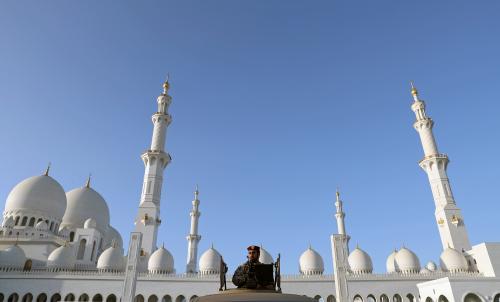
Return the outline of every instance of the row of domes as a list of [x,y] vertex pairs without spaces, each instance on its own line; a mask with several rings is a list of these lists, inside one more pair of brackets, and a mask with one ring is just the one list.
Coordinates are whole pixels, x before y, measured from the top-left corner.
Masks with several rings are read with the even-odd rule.
[[[388,257],[386,263],[386,268],[388,273],[401,273],[405,274],[414,273],[431,273],[437,271],[437,267],[435,263],[429,262],[425,267],[421,268],[419,260],[415,253],[403,246],[399,251],[395,249]],[[447,272],[465,272],[469,270],[468,263],[464,255],[455,249],[448,247],[440,254],[440,262],[441,270]],[[368,274],[372,273],[373,269],[372,261],[369,255],[357,246],[350,254],[348,258],[348,262],[352,273],[357,274]]]

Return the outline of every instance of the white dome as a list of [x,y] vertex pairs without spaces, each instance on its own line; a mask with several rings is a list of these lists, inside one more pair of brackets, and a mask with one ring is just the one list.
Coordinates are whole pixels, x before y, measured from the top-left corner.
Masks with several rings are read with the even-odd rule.
[[116,246],[112,246],[103,251],[101,255],[99,256],[97,264],[97,269],[104,270],[108,270],[119,271],[123,270],[124,266],[124,257],[122,253],[121,248]]
[[89,219],[85,220],[84,224],[84,228],[87,229],[92,229],[97,227],[97,222],[92,218],[87,218]]
[[425,268],[430,271],[433,272],[435,272],[437,270],[437,266],[433,261],[429,261],[426,265]]
[[120,234],[116,229],[109,225],[105,235],[104,243],[104,247],[111,246],[112,246],[113,242],[115,242],[117,246],[117,247],[122,248],[123,246],[123,242],[122,238]]
[[260,250],[259,262],[266,264],[270,264],[274,263],[273,257],[272,257],[261,245]]
[[11,213],[25,213],[61,221],[66,209],[66,196],[62,187],[58,182],[51,177],[46,175],[41,175],[28,178],[16,185],[9,194],[6,202],[4,214]]
[[39,221],[35,226],[36,231],[37,230],[44,231],[48,230],[48,226],[46,222],[42,220],[43,221]]
[[148,271],[151,273],[174,273],[174,261],[173,257],[169,251],[162,246],[152,253],[149,259],[148,264]]
[[414,253],[410,250],[404,247],[397,252],[397,253],[395,257],[396,262],[400,272],[407,273],[418,273],[420,270],[420,263],[418,258],[415,253]]
[[47,262],[47,267],[54,269],[73,269],[75,264],[76,258],[74,252],[73,247],[66,245],[59,247],[52,251],[48,257]]
[[16,245],[12,245],[3,250],[0,251],[0,267],[17,268],[23,268],[27,259],[23,250],[23,249]]
[[4,220],[2,224],[2,227],[6,227],[10,228],[14,227],[15,223],[14,218],[11,216],[10,216],[5,219]]
[[84,227],[84,222],[89,218],[95,219],[96,224],[96,228],[104,234],[107,230],[110,219],[108,206],[100,194],[90,187],[85,186],[85,187],[75,189],[66,193],[67,201],[68,205],[60,226],[68,226],[70,229],[74,229]]
[[299,259],[299,265],[300,273],[307,275],[318,275],[323,273],[324,269],[324,263],[322,257],[315,251],[310,247],[304,252],[303,252]]
[[372,273],[373,269],[373,266],[372,261],[369,255],[364,251],[358,247],[355,248],[350,254],[348,258],[348,261],[351,271],[356,274],[363,274]]
[[464,272],[468,270],[468,264],[466,259],[464,255],[458,251],[452,248],[448,247],[442,253],[440,257],[440,262],[442,270],[446,272]]
[[420,274],[431,274],[432,272],[428,269],[425,267],[424,267],[420,270]]
[[199,269],[201,274],[215,274],[219,273],[220,269],[220,265],[221,255],[217,250],[212,247],[211,247],[201,255],[199,262]]
[[386,268],[388,273],[394,273],[399,271],[399,269],[395,259],[397,252],[396,248],[388,257],[386,261]]

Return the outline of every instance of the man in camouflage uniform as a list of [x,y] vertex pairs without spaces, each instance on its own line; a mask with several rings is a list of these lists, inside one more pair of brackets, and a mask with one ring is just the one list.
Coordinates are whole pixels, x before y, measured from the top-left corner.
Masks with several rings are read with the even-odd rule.
[[260,284],[257,279],[255,273],[255,265],[261,264],[259,261],[260,251],[260,247],[252,245],[247,248],[248,253],[247,257],[248,261],[241,265],[237,268],[233,275],[232,281],[238,288],[259,289],[272,289],[275,287],[271,284]]

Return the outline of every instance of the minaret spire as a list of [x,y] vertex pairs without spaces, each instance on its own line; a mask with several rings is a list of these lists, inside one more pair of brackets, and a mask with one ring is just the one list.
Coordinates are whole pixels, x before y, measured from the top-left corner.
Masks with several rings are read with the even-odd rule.
[[192,209],[190,212],[191,222],[189,235],[186,238],[188,242],[188,249],[187,258],[186,273],[196,273],[197,269],[197,258],[198,244],[202,237],[198,233],[198,224],[200,215],[199,208],[200,201],[199,200],[199,190],[197,184],[194,193],[194,199],[192,202]]
[[135,232],[142,232],[141,253],[139,266],[141,270],[144,270],[148,259],[152,252],[156,250],[158,228],[161,222],[160,215],[160,208],[161,192],[163,181],[163,172],[166,167],[171,161],[171,157],[165,150],[165,144],[167,128],[171,122],[172,118],[168,111],[172,99],[168,92],[170,85],[168,78],[163,84],[163,92],[157,97],[158,111],[152,115],[153,129],[152,139],[150,149],[145,151],[141,156],[145,166],[144,178],[138,213],[135,223]]
[[336,194],[336,199],[335,203],[336,211],[335,215],[337,223],[338,234],[344,236],[345,238],[346,250],[349,251],[348,244],[350,238],[347,234],[345,228],[345,214],[343,210],[343,202],[340,197],[340,192],[338,188],[337,187]]
[[422,169],[427,173],[436,207],[435,214],[442,243],[443,249],[445,249],[449,246],[460,251],[466,251],[471,249],[471,247],[460,210],[456,205],[451,189],[450,183],[447,174],[447,168],[449,160],[447,155],[439,153],[437,145],[432,131],[434,123],[431,118],[426,115],[426,110],[425,102],[419,99],[417,90],[412,81],[411,86],[411,91],[414,101],[411,107],[416,116],[416,120],[413,125],[420,137],[424,152],[424,157],[419,164]]

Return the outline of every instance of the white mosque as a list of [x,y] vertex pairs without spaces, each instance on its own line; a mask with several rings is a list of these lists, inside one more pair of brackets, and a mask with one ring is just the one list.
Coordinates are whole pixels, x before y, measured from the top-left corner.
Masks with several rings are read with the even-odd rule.
[[[134,231],[130,235],[130,243],[125,256],[121,234],[110,225],[110,214],[105,199],[91,187],[90,177],[84,186],[66,192],[51,175],[48,167],[44,174],[25,179],[15,186],[7,197],[0,232],[0,302],[30,302],[83,301],[190,302],[196,297],[217,292],[219,287],[220,253],[212,247],[198,257],[200,203],[197,189],[192,204],[190,232],[187,236],[188,248],[185,272],[175,272],[174,258],[166,248],[157,246],[157,231],[161,223],[160,206],[163,172],[171,159],[165,148],[166,130],[172,119],[168,109],[172,99],[168,92],[170,83],[164,82],[163,91],[157,99],[158,108],[152,117],[154,127],[151,146],[141,157],[145,166],[144,181]],[[448,156],[439,153],[432,130],[434,121],[426,115],[425,102],[419,99],[417,90],[412,86],[413,103],[411,107],[417,117],[414,126],[419,134],[424,151],[420,166],[427,173],[436,207],[435,216],[443,247],[439,264],[430,262],[422,266],[416,254],[406,247],[388,253],[386,265],[387,271],[383,273],[374,273],[371,259],[368,253],[357,247],[349,253],[342,202],[337,192],[336,209],[338,233],[331,236],[335,275],[325,275],[323,258],[310,247],[299,257],[299,273],[282,277],[282,292],[310,296],[319,301],[389,302],[500,301],[500,243],[482,243],[471,247],[462,214],[454,199],[447,174]],[[266,263],[274,262],[271,255],[262,249],[260,261]]]

